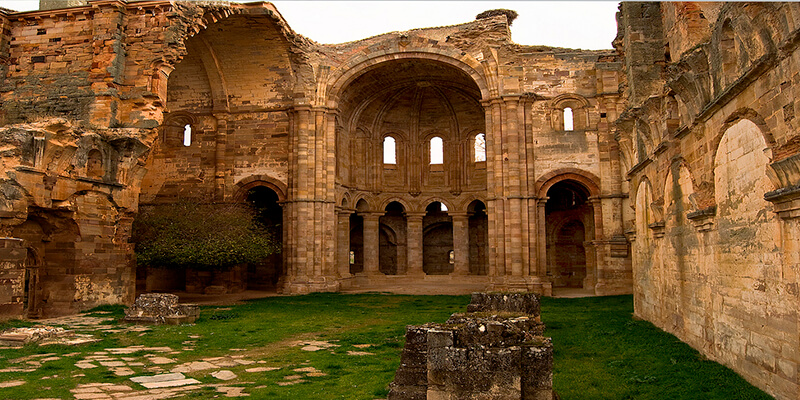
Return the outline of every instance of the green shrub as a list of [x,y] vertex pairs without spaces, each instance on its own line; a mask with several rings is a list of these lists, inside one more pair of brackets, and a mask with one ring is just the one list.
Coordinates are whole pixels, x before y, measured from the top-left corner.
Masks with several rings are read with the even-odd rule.
[[277,226],[268,227],[260,222],[255,211],[245,205],[231,204],[204,204],[188,201],[178,203],[148,206],[142,206],[138,215],[133,224],[132,240],[135,244],[138,265],[161,268],[192,268],[196,270],[224,270],[243,263],[256,263],[281,250],[276,235]]

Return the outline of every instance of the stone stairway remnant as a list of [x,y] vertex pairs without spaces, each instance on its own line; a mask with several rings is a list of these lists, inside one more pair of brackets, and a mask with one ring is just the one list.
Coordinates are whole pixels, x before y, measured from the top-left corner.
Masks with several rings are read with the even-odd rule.
[[557,398],[552,389],[553,348],[550,339],[542,336],[545,327],[541,322],[538,296],[531,293],[473,293],[467,313],[455,313],[443,324],[431,323],[419,326],[408,326],[405,345],[395,379],[390,385],[389,400],[456,399],[463,400],[552,400]]

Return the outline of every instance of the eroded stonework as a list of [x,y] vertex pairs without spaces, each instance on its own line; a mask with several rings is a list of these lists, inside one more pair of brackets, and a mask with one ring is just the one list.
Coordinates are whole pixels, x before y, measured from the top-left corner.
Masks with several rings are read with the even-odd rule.
[[800,354],[798,270],[800,266],[800,211],[800,139],[797,128],[799,54],[798,43],[800,7],[797,3],[622,3],[616,45],[626,60],[628,107],[616,122],[625,191],[629,193],[623,218],[632,244],[635,313],[684,340],[710,358],[727,365],[778,399],[800,399],[797,370]]
[[[188,2],[95,0],[70,8],[18,13],[0,9],[0,161],[0,230],[26,251],[24,262],[7,253],[2,309],[7,316],[47,316],[72,313],[104,303],[132,303],[136,290],[178,290],[196,287],[277,289],[287,294],[350,289],[458,293],[489,289],[528,291],[544,294],[569,286],[597,294],[634,293],[636,312],[732,368],[780,399],[798,399],[798,331],[800,139],[796,133],[799,6],[793,3],[622,3],[615,50],[591,51],[514,44],[504,13],[453,26],[396,32],[338,45],[321,45],[294,33],[271,3]],[[257,265],[242,266],[221,279],[242,281],[222,286],[214,276],[136,270],[129,230],[139,206],[188,199],[226,203],[253,202],[263,207],[265,219],[281,228],[282,254]]]

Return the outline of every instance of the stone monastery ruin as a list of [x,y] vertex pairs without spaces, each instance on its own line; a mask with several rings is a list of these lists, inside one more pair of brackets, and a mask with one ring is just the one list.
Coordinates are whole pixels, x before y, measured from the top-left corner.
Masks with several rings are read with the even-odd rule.
[[799,399],[800,133],[800,3],[621,3],[614,50],[590,51],[513,44],[507,14],[497,12],[461,25],[389,33],[345,44],[322,45],[294,33],[271,3],[76,0],[73,7],[54,9],[44,0],[40,11],[22,12],[0,9],[0,230],[0,315],[44,317],[73,313],[104,303],[132,303],[135,292],[160,289],[180,278],[137,268],[129,233],[139,207],[188,199],[240,204],[255,199],[270,206],[272,220],[281,226],[282,255],[237,273],[248,288],[276,287],[286,294],[357,289],[394,290],[424,286],[463,292],[478,290],[528,291],[548,295],[562,287],[582,288],[597,295],[634,293],[635,315],[653,322],[780,399]]

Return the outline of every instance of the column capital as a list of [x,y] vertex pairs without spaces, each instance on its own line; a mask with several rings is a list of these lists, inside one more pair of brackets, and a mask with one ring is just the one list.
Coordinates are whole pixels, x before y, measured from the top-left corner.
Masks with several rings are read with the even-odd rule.
[[460,212],[454,212],[448,211],[448,213],[447,213],[450,217],[454,219],[459,218],[467,219],[472,213],[466,211]]
[[365,212],[357,212],[357,214],[361,216],[366,220],[378,219],[382,216],[385,215],[385,211],[367,211]]
[[428,213],[423,211],[424,212],[406,212],[403,214],[407,217],[405,218],[422,218]]

